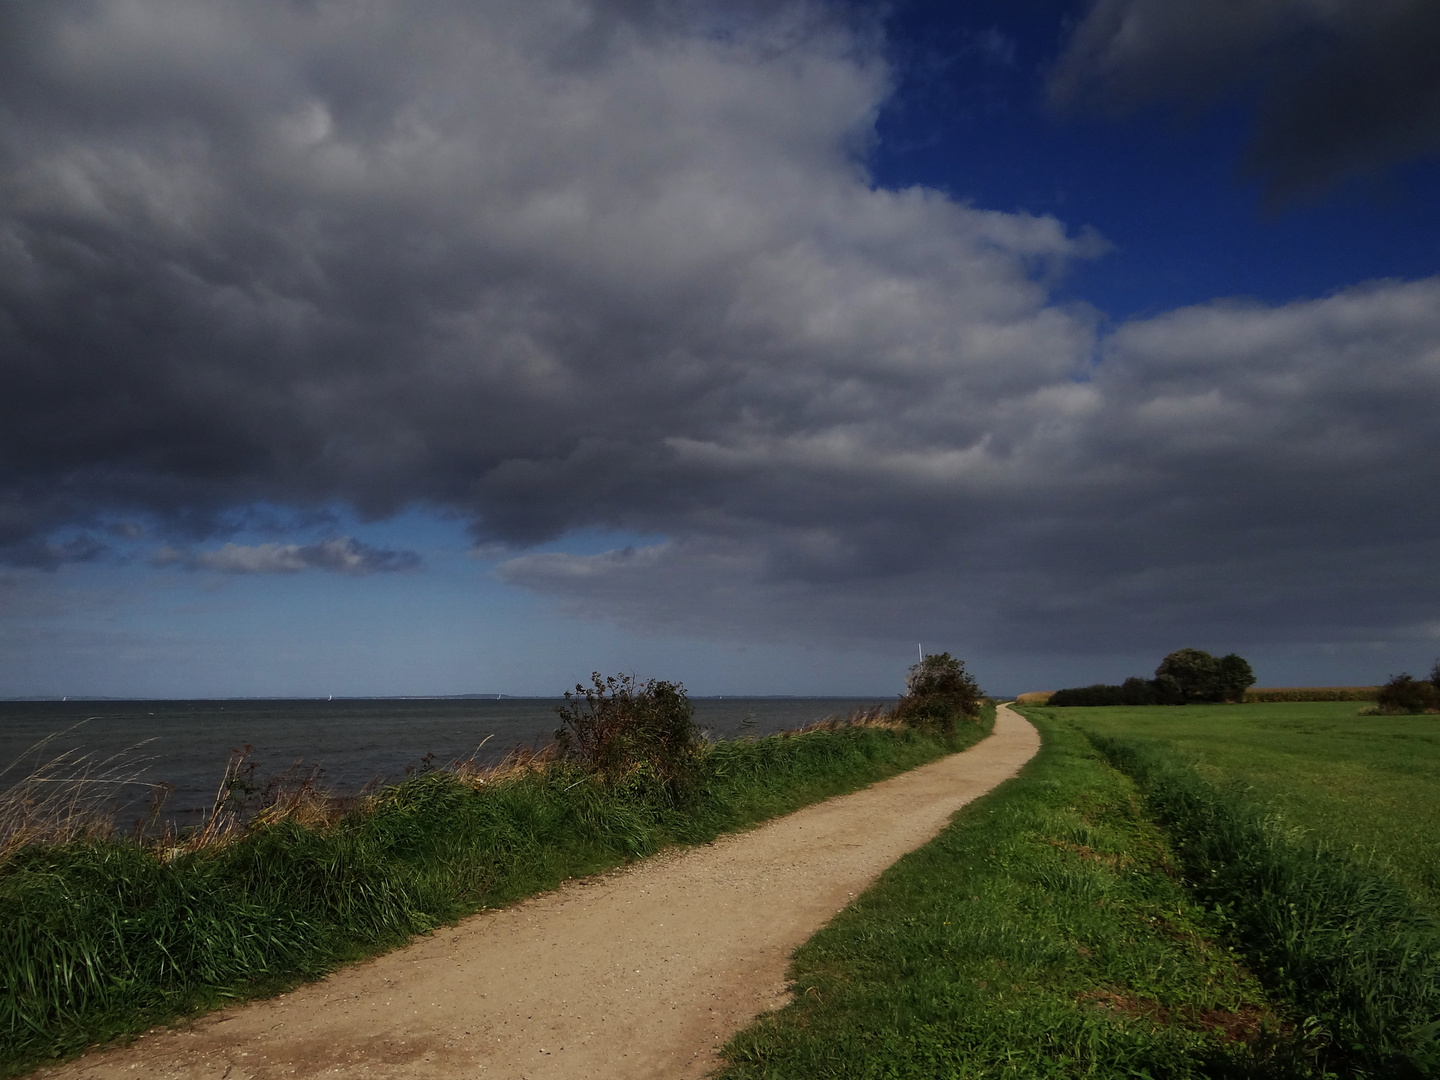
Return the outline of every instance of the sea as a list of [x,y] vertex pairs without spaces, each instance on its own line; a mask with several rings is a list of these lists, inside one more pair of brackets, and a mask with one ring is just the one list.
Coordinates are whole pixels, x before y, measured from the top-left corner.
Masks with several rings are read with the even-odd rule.
[[[404,778],[410,772],[466,760],[493,764],[518,747],[539,747],[553,736],[560,722],[555,710],[560,698],[475,697],[401,698],[0,701],[0,794],[37,773],[61,778],[86,773],[93,781],[88,790],[102,792],[120,827],[149,817],[182,828],[202,819],[214,803],[233,754],[245,754],[255,767],[250,781],[260,787],[284,776],[317,775],[319,787],[345,796]],[[693,697],[696,724],[713,740],[772,733],[894,702],[875,698]]]

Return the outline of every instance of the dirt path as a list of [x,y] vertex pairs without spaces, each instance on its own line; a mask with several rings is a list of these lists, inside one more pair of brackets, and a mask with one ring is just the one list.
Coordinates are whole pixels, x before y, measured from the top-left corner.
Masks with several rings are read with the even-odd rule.
[[1015,773],[1040,746],[1033,726],[1002,706],[992,736],[967,751],[700,848],[670,852],[499,911],[484,912],[406,947],[283,996],[210,1015],[188,1029],[154,1031],[126,1048],[92,1054],[41,1075],[71,1078],[204,1078],[242,1080],[288,1077],[473,1077],[572,1080],[700,1077],[716,1066],[715,1050],[757,1014],[786,1001],[785,973],[791,953],[894,861],[938,834],[955,810]]

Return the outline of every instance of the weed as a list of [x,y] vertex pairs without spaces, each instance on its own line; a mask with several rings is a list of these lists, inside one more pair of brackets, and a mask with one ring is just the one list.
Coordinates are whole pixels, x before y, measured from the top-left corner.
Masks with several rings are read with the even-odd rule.
[[0,780],[17,772],[23,775],[0,793],[0,863],[25,845],[41,843],[61,843],[87,837],[107,836],[113,831],[118,807],[149,795],[151,820],[157,819],[169,785],[154,785],[141,779],[151,759],[144,755],[145,742],[103,759],[74,749],[52,754],[53,744],[81,726],[77,724],[42,739],[0,772]]

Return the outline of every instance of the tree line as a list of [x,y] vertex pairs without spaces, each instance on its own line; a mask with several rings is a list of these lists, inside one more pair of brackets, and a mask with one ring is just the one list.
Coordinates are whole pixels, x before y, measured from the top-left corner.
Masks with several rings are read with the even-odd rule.
[[1202,650],[1184,647],[1169,654],[1160,663],[1151,679],[1132,676],[1119,685],[1099,684],[1056,691],[1046,703],[1053,706],[1175,705],[1198,703],[1239,702],[1256,680],[1251,665],[1234,652],[1218,658]]

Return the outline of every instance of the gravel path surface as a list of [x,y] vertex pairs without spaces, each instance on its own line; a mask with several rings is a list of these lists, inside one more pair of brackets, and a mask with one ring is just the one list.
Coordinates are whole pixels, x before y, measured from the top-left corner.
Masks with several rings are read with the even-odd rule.
[[705,846],[667,852],[612,873],[578,881],[504,910],[482,912],[408,946],[282,996],[211,1014],[183,1030],[155,1030],[125,1048],[96,1052],[40,1075],[70,1078],[206,1078],[210,1080],[268,1080],[283,1077],[469,1077],[579,1080],[701,1077],[717,1065],[716,1049],[757,1014],[787,1001],[785,974],[790,954],[897,859],[937,835],[957,809],[1016,773],[1040,746],[1030,724],[1002,705],[992,735],[967,751]]

